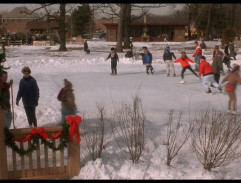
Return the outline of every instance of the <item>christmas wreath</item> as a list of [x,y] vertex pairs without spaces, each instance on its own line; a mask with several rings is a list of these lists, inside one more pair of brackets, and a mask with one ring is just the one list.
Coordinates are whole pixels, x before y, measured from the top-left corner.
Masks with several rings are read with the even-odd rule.
[[[51,150],[56,151],[62,150],[68,146],[66,145],[70,142],[73,143],[73,136],[76,135],[77,143],[80,143],[80,136],[78,128],[78,126],[81,122],[81,117],[79,116],[72,116],[68,115],[70,116],[66,116],[66,122],[62,124],[63,129],[52,136],[48,136],[43,127],[42,127],[38,129],[33,128],[31,134],[28,135],[21,139],[19,139],[15,138],[8,128],[4,127],[5,137],[5,142],[8,147],[12,148],[12,150],[22,156],[28,155],[34,151],[39,143],[39,139],[41,139],[41,144],[46,144]],[[18,142],[22,142],[31,141],[32,139],[32,142],[28,149],[24,150],[23,148],[19,148],[16,144],[16,140]],[[56,147],[55,148],[53,142],[48,141],[48,139],[57,139],[61,137],[62,135],[62,140],[60,144]]]

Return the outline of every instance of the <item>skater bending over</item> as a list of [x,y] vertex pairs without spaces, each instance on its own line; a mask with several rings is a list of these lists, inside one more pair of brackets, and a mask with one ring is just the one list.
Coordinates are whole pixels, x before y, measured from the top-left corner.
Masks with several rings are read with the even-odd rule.
[[187,68],[188,69],[197,77],[200,78],[194,71],[190,65],[189,62],[194,63],[194,61],[188,57],[187,56],[185,52],[180,53],[183,55],[178,59],[173,62],[176,63],[180,62],[181,66],[182,66],[181,77],[182,79],[180,83],[183,84],[185,82],[184,79],[184,74]]
[[215,81],[214,76],[213,70],[209,62],[207,62],[205,56],[201,56],[200,59],[201,64],[200,62],[199,76],[201,76],[202,74],[203,78],[202,83],[205,89],[206,89],[206,93],[212,93],[211,89],[210,88],[210,83],[215,87],[219,89],[221,93],[222,90],[218,83]]
[[226,82],[227,80],[227,83],[225,87],[226,92],[227,92],[229,97],[228,106],[228,110],[227,112],[232,114],[236,114],[237,113],[236,110],[237,110],[236,107],[237,100],[235,91],[236,89],[237,84],[240,83],[241,85],[241,79],[239,74],[240,66],[238,65],[234,65],[233,70],[223,79],[222,83]]

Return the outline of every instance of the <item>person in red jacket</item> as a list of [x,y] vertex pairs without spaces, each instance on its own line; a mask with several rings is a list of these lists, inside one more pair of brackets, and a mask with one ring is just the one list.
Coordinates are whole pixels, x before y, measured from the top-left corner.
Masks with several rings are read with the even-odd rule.
[[219,89],[221,93],[222,91],[222,90],[218,83],[215,81],[214,76],[213,70],[209,62],[207,62],[205,56],[201,56],[200,59],[201,64],[200,62],[199,76],[203,76],[202,83],[205,89],[206,89],[206,93],[212,93],[212,92],[210,88],[210,83],[215,87]]
[[186,52],[183,51],[181,54],[183,55],[178,59],[173,62],[176,63],[180,62],[182,67],[181,76],[182,79],[180,83],[182,84],[185,83],[184,78],[184,71],[185,73],[186,69],[189,69],[196,77],[200,78],[194,71],[190,65],[189,62],[194,63],[194,61],[188,57],[187,58]]
[[193,56],[195,59],[194,58],[195,64],[195,71],[199,71],[200,62],[200,58],[202,55],[202,50],[197,41],[194,42],[196,48],[195,53],[194,52]]
[[[236,111],[237,105],[236,107],[237,102],[236,93],[235,94],[236,87],[238,83],[241,84],[241,78],[239,74],[240,68],[240,66],[235,64],[234,63],[233,70],[222,80],[222,84],[223,83],[227,81],[227,83],[225,87],[225,89],[229,97],[228,105],[228,109],[227,113],[235,114],[237,113]],[[231,106],[232,108],[234,110],[231,110]]]

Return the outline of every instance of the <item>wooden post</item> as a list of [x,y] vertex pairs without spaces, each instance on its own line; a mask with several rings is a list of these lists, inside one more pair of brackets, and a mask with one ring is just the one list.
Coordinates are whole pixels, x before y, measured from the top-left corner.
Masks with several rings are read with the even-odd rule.
[[76,142],[76,137],[74,134],[73,143],[69,142],[68,154],[69,160],[69,174],[70,178],[75,177],[73,176],[78,176],[80,172],[80,144]]
[[8,174],[7,157],[6,149],[5,138],[4,130],[5,124],[5,113],[1,108],[0,110],[0,148],[1,146],[0,155],[1,159],[0,164],[0,179],[8,179]]

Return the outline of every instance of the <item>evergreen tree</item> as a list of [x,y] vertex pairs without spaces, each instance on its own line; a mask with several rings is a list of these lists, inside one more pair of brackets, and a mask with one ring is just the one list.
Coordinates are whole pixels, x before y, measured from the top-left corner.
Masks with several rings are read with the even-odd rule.
[[71,17],[73,21],[73,36],[83,35],[84,34],[89,32],[89,25],[91,17],[91,10],[89,4],[83,4],[83,6],[79,6],[78,9],[74,10],[71,16]]

